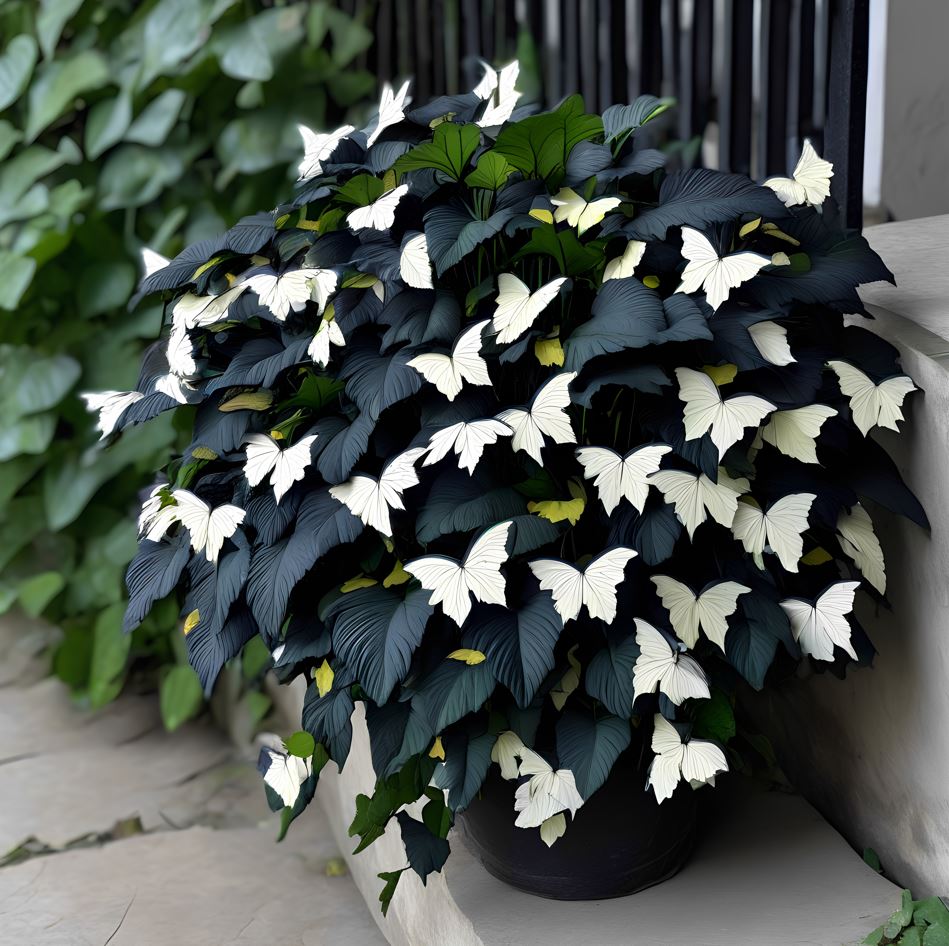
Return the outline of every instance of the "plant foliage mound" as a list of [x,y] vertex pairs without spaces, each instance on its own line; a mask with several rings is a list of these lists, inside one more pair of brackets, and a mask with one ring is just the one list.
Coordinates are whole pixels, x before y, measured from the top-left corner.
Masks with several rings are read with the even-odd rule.
[[[741,176],[700,169],[665,172],[661,154],[637,145],[637,130],[665,107],[652,97],[594,116],[575,95],[545,114],[516,107],[511,67],[465,94],[415,108],[390,88],[368,128],[305,135],[296,200],[219,238],[194,245],[145,280],[143,291],[165,293],[168,333],[146,359],[138,389],[103,406],[106,425],[121,430],[170,409],[188,419],[193,440],[143,508],[140,550],[128,573],[131,629],[158,599],[179,588],[189,656],[205,687],[251,637],[262,637],[284,682],[303,673],[308,683],[301,733],[260,756],[269,796],[287,824],[307,806],[326,760],[347,763],[355,703],[363,703],[378,783],[372,797],[360,796],[351,831],[363,849],[397,818],[410,866],[424,879],[445,862],[449,825],[475,798],[492,765],[516,782],[511,817],[552,844],[633,741],[655,760],[630,791],[653,791],[659,802],[726,771],[734,727],[729,695],[740,678],[756,688],[805,657],[834,665],[869,660],[873,649],[853,615],[854,594],[884,598],[886,570],[865,502],[878,503],[925,525],[924,514],[871,431],[896,426],[913,383],[900,372],[894,349],[843,315],[863,312],[856,285],[892,276],[860,235],[838,229],[827,197],[831,168],[808,147],[793,176],[759,185]],[[386,905],[402,872],[384,874]]]
[[[6,0],[0,6],[0,378],[0,569],[0,613],[13,605],[58,624],[65,633],[53,663],[57,674],[94,707],[106,703],[121,690],[130,656],[146,658],[138,666],[173,663],[176,651],[167,632],[176,612],[162,608],[132,637],[122,634],[123,574],[137,549],[128,519],[143,478],[172,455],[177,436],[170,417],[130,434],[114,451],[103,452],[79,392],[123,388],[135,383],[137,362],[162,319],[158,299],[129,310],[139,272],[141,246],[167,253],[219,232],[245,214],[274,205],[288,186],[287,167],[297,148],[296,121],[331,122],[372,91],[376,81],[354,62],[373,40],[369,30],[323,0],[277,5],[261,0],[113,0]],[[168,705],[197,710],[202,702],[185,664],[172,678],[193,683],[176,692],[161,685]]]

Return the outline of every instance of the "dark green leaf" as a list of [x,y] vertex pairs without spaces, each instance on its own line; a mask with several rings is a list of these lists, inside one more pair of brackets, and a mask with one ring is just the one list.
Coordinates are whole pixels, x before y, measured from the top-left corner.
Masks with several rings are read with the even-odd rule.
[[448,841],[432,833],[424,823],[418,821],[404,811],[397,814],[403,842],[411,868],[418,874],[424,885],[427,881],[427,876],[433,872],[440,872],[450,852]]
[[440,171],[456,181],[461,179],[463,173],[480,142],[480,129],[474,124],[460,124],[448,121],[435,126],[432,141],[420,144],[398,159],[394,167],[397,174],[419,169],[430,168]]
[[596,719],[586,714],[567,709],[561,716],[556,726],[557,750],[560,766],[573,771],[578,791],[586,800],[604,783],[620,753],[626,749],[630,742],[630,725],[627,720],[614,717],[604,717]]

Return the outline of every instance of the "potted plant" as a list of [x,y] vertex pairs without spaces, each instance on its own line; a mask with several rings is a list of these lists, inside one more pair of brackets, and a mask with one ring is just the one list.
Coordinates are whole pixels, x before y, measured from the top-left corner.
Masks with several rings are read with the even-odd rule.
[[[629,892],[672,874],[688,854],[694,817],[693,790],[729,770],[732,693],[740,680],[760,689],[772,663],[868,661],[873,649],[853,615],[854,596],[885,594],[884,560],[864,501],[877,502],[925,524],[925,515],[870,431],[895,426],[912,382],[899,371],[895,349],[843,316],[863,311],[855,286],[892,276],[859,234],[841,231],[826,201],[832,169],[808,146],[792,177],[764,182],[701,168],[665,172],[662,153],[639,146],[636,133],[668,104],[648,96],[593,116],[576,95],[542,114],[517,109],[516,64],[462,94],[411,109],[406,89],[387,90],[372,124],[321,135],[307,131],[296,198],[215,240],[193,246],[144,280],[143,291],[165,293],[168,333],[146,359],[136,397],[116,401],[108,426],[119,430],[172,408],[192,427],[192,442],[142,508],[140,550],[128,573],[130,626],[176,587],[184,592],[184,629],[191,661],[206,686],[247,641],[260,634],[283,681],[305,674],[308,684],[301,732],[260,756],[269,798],[286,825],[308,805],[326,761],[347,762],[355,702],[363,702],[377,782],[373,796],[359,796],[351,832],[364,848],[397,819],[411,867],[424,879],[446,861],[449,828],[458,818],[490,870],[539,894],[594,897]],[[385,907],[404,868],[383,875]]]

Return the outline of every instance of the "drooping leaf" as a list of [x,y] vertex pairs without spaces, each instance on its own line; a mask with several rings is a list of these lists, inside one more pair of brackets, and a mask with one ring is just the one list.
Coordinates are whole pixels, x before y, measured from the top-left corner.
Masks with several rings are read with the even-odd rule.
[[431,832],[425,824],[411,817],[408,813],[403,811],[396,815],[400,827],[402,839],[411,868],[418,874],[424,884],[426,884],[428,875],[433,872],[440,872],[446,861],[450,852],[449,842]]
[[628,747],[631,738],[629,721],[612,716],[595,718],[587,714],[568,709],[559,718],[556,728],[557,751],[560,766],[573,772],[578,790],[586,801],[601,786],[608,776],[616,759]]
[[491,752],[496,738],[490,732],[471,738],[464,732],[454,732],[445,737],[445,762],[436,772],[433,781],[436,786],[448,790],[448,807],[457,815],[470,805],[481,788],[491,763]]
[[170,593],[177,584],[190,556],[190,548],[187,535],[183,534],[171,541],[153,542],[146,539],[141,542],[138,553],[129,566],[126,577],[129,599],[123,623],[123,631],[128,633],[140,624],[150,610],[154,602]]

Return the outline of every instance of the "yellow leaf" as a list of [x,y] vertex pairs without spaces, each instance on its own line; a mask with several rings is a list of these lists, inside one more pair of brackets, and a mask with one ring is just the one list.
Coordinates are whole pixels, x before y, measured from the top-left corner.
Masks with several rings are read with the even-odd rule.
[[436,737],[428,754],[430,758],[436,759],[445,760],[445,753],[440,735]]
[[480,664],[486,659],[486,655],[480,651],[463,648],[454,651],[448,655],[448,659],[452,659],[465,662],[469,666]]
[[214,257],[201,265],[196,269],[191,278],[191,282],[195,280],[201,275],[209,269],[225,258],[222,254]]
[[[274,224],[275,228],[279,229],[283,228],[285,224],[289,221],[291,215],[289,213],[285,213],[277,218],[276,219]],[[305,213],[305,207],[304,210]]]
[[737,366],[731,363],[718,366],[706,365],[702,367],[702,371],[708,375],[718,387],[731,383],[737,375],[738,371]]
[[550,338],[541,338],[536,340],[534,348],[535,355],[540,364],[547,367],[553,366],[562,367],[565,361],[565,355],[558,335]]
[[394,544],[390,538],[382,536],[383,544],[389,554],[392,554],[394,550]]
[[191,454],[194,459],[205,460],[211,461],[218,458],[218,454],[217,454],[206,447],[200,445],[192,450]]
[[554,222],[554,217],[552,211],[542,208],[534,208],[529,211],[529,215],[534,218],[539,220],[544,223],[553,224]]
[[761,224],[761,217],[758,217],[753,220],[743,225],[739,231],[739,237],[744,238],[757,229]]
[[822,546],[817,546],[800,559],[802,564],[810,566],[815,566],[827,563],[833,561],[833,557]]
[[297,228],[300,229],[312,231],[320,231],[319,221],[312,221],[305,219],[300,219],[297,224]]
[[653,275],[648,275],[643,278],[642,282],[647,288],[654,289],[658,288],[660,284],[660,280],[657,276]]
[[360,574],[342,584],[340,588],[343,595],[359,589],[373,586],[377,584],[377,580],[372,578],[367,577],[360,573]]
[[335,320],[335,306],[333,302],[329,302],[323,314],[323,320],[328,322]]
[[383,587],[388,588],[406,583],[410,580],[412,576],[404,570],[401,561],[397,561],[391,572],[386,577],[383,581]]
[[569,480],[568,487],[572,498],[568,500],[553,500],[533,501],[528,503],[528,510],[554,523],[566,520],[572,525],[576,524],[583,512],[586,504],[586,494],[581,484],[574,480]]
[[342,288],[371,288],[378,281],[376,276],[370,274],[356,273],[343,281]]
[[239,410],[246,410],[261,411],[270,407],[273,402],[273,393],[269,390],[263,389],[261,390],[243,392],[221,403],[217,409],[222,412],[229,412]]
[[324,659],[321,665],[313,671],[313,678],[317,688],[320,698],[325,697],[332,687],[335,674],[333,670],[325,659]]
[[285,439],[282,431],[276,428],[269,432],[270,436],[275,440],[281,440]]
[[771,265],[776,266],[787,266],[792,264],[790,258],[785,252],[778,252],[773,254],[771,260]]
[[197,626],[200,620],[199,609],[193,609],[187,616],[184,622],[183,629],[183,634],[186,636]]
[[773,223],[765,223],[762,227],[762,231],[768,235],[785,241],[795,246],[800,246],[800,241],[783,232]]
[[451,121],[455,117],[456,113],[450,111],[431,120],[428,126],[432,129],[443,123]]
[[335,877],[346,876],[349,872],[345,860],[340,857],[334,857],[329,859],[326,863],[324,871],[327,877]]
[[396,187],[397,180],[396,175],[394,170],[390,168],[384,174],[382,179],[383,183],[384,192],[388,192],[392,190]]

